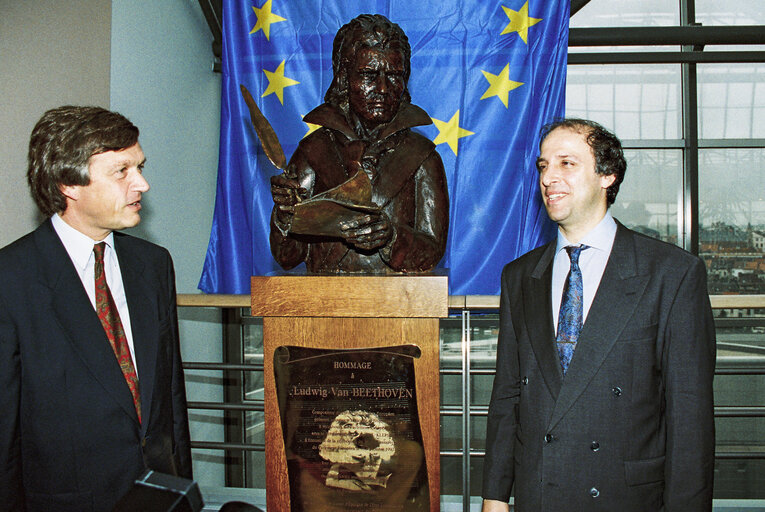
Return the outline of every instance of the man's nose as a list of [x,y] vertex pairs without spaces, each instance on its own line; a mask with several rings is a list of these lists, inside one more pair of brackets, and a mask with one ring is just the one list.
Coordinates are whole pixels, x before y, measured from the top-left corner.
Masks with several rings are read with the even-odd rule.
[[550,165],[540,172],[540,181],[544,186],[548,186],[558,181],[559,179],[559,171],[555,165]]
[[389,87],[387,75],[383,72],[377,76],[376,84],[376,88],[378,92],[382,93],[386,93]]
[[137,173],[134,178],[133,189],[140,192],[146,192],[151,188],[148,182],[145,178],[142,173]]

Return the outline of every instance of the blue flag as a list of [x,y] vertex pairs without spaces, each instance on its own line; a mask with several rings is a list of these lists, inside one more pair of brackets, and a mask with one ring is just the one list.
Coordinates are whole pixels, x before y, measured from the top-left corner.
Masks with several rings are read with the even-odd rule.
[[451,295],[499,294],[499,275],[504,264],[554,237],[554,224],[548,219],[539,194],[535,164],[541,126],[564,114],[565,84],[570,0],[385,0],[323,1],[253,0],[223,0],[222,98],[220,148],[217,192],[212,231],[199,288],[208,293],[249,293],[250,275],[264,275],[279,270],[269,248],[269,224],[272,206],[269,177],[280,172],[267,160],[251,124],[249,112],[240,92],[240,83],[246,86],[275,130],[288,159],[303,137],[318,127],[303,123],[302,117],[321,103],[332,80],[332,40],[340,27],[362,13],[383,14],[406,32],[412,49],[409,89],[413,103],[426,111],[435,124],[413,129],[435,142],[447,175],[450,201],[450,226],[446,253],[439,266],[449,269]]

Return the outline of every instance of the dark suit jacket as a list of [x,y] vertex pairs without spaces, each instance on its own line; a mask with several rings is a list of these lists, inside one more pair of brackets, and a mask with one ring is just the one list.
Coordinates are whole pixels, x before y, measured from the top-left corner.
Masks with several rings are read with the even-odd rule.
[[0,503],[3,511],[36,511],[75,512],[108,511],[146,468],[191,478],[190,445],[184,383],[179,351],[174,276],[171,258],[165,249],[134,237],[115,233],[114,238],[128,304],[135,347],[144,422],[139,424],[131,395],[99,320],[66,251],[48,220],[34,231],[0,251],[0,475]]
[[613,248],[565,378],[556,353],[551,301],[551,279],[555,242],[536,249],[507,265],[503,271],[496,376],[489,410],[483,492],[484,498],[508,501],[513,484],[517,512],[606,511],[612,512],[681,511],[696,512],[711,511],[714,452],[713,397],[712,384],[715,361],[715,333],[706,284],[705,266],[699,259],[671,245],[638,234],[619,224]]

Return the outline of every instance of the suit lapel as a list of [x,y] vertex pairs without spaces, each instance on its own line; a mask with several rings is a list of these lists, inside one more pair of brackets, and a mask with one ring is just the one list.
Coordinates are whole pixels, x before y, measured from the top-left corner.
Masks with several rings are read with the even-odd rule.
[[551,290],[552,272],[552,263],[556,245],[554,241],[548,245],[532,273],[524,278],[523,290],[524,318],[526,331],[529,335],[530,342],[546,384],[553,398],[557,398],[561,388],[563,375],[555,347],[555,337],[552,319]]
[[114,239],[128,305],[139,380],[139,387],[141,399],[142,419],[142,424],[144,432],[149,423],[156,367],[159,327],[157,323],[157,316],[158,306],[156,302],[156,294],[151,293],[151,285],[144,276],[145,263],[137,251],[133,251],[128,239],[122,235],[115,233]]
[[581,332],[570,366],[567,372],[550,421],[550,428],[554,427],[582,393],[602,365],[636,307],[649,279],[648,275],[638,275],[634,239],[630,231],[619,223],[612,250],[598,289]]
[[53,320],[60,325],[66,338],[96,381],[100,383],[108,394],[137,422],[137,417],[131,394],[103,328],[66,250],[48,220],[36,232],[35,242],[37,244],[43,268],[39,278],[42,285],[51,290],[51,307],[54,316]]

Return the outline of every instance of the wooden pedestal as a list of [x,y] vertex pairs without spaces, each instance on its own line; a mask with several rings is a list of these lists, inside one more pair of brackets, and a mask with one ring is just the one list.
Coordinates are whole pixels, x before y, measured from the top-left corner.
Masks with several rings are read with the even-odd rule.
[[440,509],[439,408],[439,318],[448,316],[448,298],[447,279],[446,275],[405,275],[375,276],[365,275],[303,276],[252,276],[252,315],[263,317],[265,428],[267,506],[268,512],[290,512],[289,479],[274,374],[274,352],[280,345],[332,349],[374,348],[411,344],[420,347],[421,356],[414,361],[417,403],[429,485],[430,511],[435,512]]

